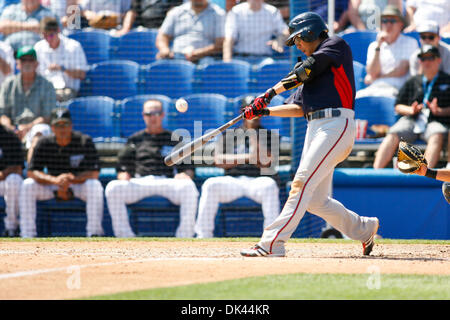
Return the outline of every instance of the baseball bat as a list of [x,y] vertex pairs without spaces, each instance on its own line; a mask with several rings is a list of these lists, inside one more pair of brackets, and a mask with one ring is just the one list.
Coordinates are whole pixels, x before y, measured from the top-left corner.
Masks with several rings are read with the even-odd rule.
[[178,163],[190,155],[196,150],[200,148],[204,145],[209,141],[220,134],[224,131],[238,122],[243,118],[243,114],[239,115],[225,124],[214,130],[194,140],[180,148],[175,150],[164,158],[164,163],[168,166],[172,166]]

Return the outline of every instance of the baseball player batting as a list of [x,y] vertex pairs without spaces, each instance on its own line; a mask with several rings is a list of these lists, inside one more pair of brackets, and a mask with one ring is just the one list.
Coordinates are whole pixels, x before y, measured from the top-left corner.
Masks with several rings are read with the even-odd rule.
[[[330,197],[329,191],[331,186],[334,168],[349,155],[353,147],[355,136],[354,107],[355,89],[352,54],[349,45],[338,36],[328,36],[327,26],[320,16],[309,11],[294,17],[289,23],[290,35],[286,42],[288,46],[296,45],[307,57],[303,62],[297,63],[292,72],[264,94],[256,98],[253,103],[245,108],[244,117],[249,120],[257,116],[305,117],[308,123],[301,160],[291,186],[291,191],[282,211],[276,220],[265,229],[260,240],[254,247],[240,251],[242,255],[248,257],[271,256],[278,257],[285,256],[285,245],[300,222],[306,210],[322,218],[335,228],[352,239],[361,241],[363,245],[363,255],[369,255],[374,245],[374,238],[379,226],[379,219],[361,216],[346,208],[338,201]],[[275,95],[298,86],[298,88],[287,104],[268,108],[267,106]]]

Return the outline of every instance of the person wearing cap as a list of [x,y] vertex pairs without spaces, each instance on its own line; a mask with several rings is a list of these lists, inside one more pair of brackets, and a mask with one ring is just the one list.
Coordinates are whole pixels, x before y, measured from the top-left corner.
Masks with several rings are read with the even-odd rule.
[[[347,158],[353,148],[356,131],[354,106],[355,102],[355,81],[351,48],[340,36],[328,34],[328,27],[323,19],[316,12],[305,12],[294,17],[289,23],[290,35],[286,42],[287,47],[295,45],[306,57],[303,61],[297,63],[289,74],[259,96],[249,105],[244,108],[243,117],[250,120],[258,116],[289,117],[304,117],[308,122],[300,161],[291,185],[289,195],[280,213],[272,224],[266,227],[258,243],[253,248],[240,250],[241,255],[248,257],[281,257],[286,255],[285,245],[295,231],[307,211],[322,218],[330,225],[351,239],[361,241],[363,248],[363,255],[370,255],[375,244],[374,239],[379,226],[379,218],[373,217],[361,216],[346,207],[330,195],[333,173],[336,166]],[[296,89],[294,93],[282,104],[268,107],[273,97],[286,91]]]
[[65,108],[55,108],[51,114],[51,126],[53,134],[39,139],[33,153],[27,172],[28,178],[24,180],[19,197],[20,225],[21,237],[28,238],[37,236],[36,225],[36,201],[55,198],[60,201],[66,201],[76,197],[86,202],[87,225],[86,230],[87,237],[104,235],[102,226],[103,208],[104,204],[102,183],[98,180],[100,167],[98,153],[90,136],[77,131],[72,130],[72,124],[70,112]]
[[56,97],[53,85],[43,77],[37,73],[38,64],[36,52],[32,46],[24,46],[19,49],[17,53],[17,67],[20,72],[8,78],[1,84],[0,91],[0,122],[10,129],[15,131],[18,136],[25,144],[26,149],[30,149],[32,145],[36,133],[46,134],[50,132],[50,127],[48,126],[51,110],[56,107]]
[[89,67],[87,61],[84,50],[79,42],[75,40],[66,37],[61,34],[58,22],[55,18],[48,17],[41,20],[41,30],[44,39],[36,43],[34,47],[36,51],[39,63],[38,72],[51,82],[55,88],[57,100],[63,102],[75,98],[78,94],[80,86],[80,81],[84,79],[87,71]]
[[409,74],[409,60],[411,55],[418,47],[417,41],[411,37],[403,35],[402,31],[407,22],[397,7],[388,4],[381,14],[381,29],[377,35],[377,39],[369,45],[367,53],[366,70],[367,74],[364,80],[367,87],[358,91],[355,98],[367,96],[380,96],[395,97],[398,91],[408,78]]
[[398,147],[401,138],[407,142],[412,143],[419,139],[424,140],[427,144],[425,152],[425,157],[430,168],[434,168],[437,164],[439,160],[444,141],[450,127],[450,76],[439,70],[441,62],[440,54],[437,47],[424,44],[418,56],[423,74],[410,77],[400,90],[395,102],[395,112],[402,116],[389,130],[387,135],[383,140],[376,154],[374,162],[374,168],[377,169],[386,167],[393,157]]
[[[450,74],[450,45],[442,41],[439,32],[439,25],[434,21],[426,21],[418,24],[416,31],[419,33],[421,46],[425,45],[429,45],[436,46],[439,50],[440,56],[442,60],[440,66],[440,70],[446,72],[444,73]],[[411,55],[410,60],[410,74],[413,76],[422,72],[419,69],[419,60],[418,56],[421,49],[419,48]]]
[[233,59],[243,60],[252,64],[269,63],[274,61],[272,57],[275,51],[281,53],[285,50],[284,42],[289,35],[287,24],[284,21],[279,10],[275,7],[264,2],[264,0],[251,0],[236,5],[227,13],[225,25],[225,36],[223,48],[223,60],[228,63]]
[[1,13],[0,18],[0,32],[5,36],[4,40],[16,51],[21,47],[27,45],[33,45],[40,40],[40,29],[39,22],[45,17],[55,17],[57,16],[48,9],[41,5],[40,0],[21,0],[20,3],[7,6]]
[[[265,129],[260,123],[260,117],[250,120],[244,119],[243,125],[239,128],[228,130],[218,140],[214,149],[214,166],[224,169],[224,176],[213,177],[209,178],[203,183],[195,229],[197,238],[212,238],[214,234],[215,218],[221,203],[229,203],[243,197],[248,198],[261,205],[264,219],[263,228],[267,227],[277,218],[280,209],[279,190],[279,178],[277,173],[273,168],[278,161],[279,147],[279,135],[274,133],[270,130]],[[250,104],[255,97],[248,96],[241,100],[241,109]]]

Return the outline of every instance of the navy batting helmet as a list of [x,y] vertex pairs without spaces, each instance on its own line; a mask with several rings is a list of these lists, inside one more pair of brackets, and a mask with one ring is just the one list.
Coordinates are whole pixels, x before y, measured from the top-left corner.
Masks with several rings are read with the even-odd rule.
[[289,26],[290,36],[286,41],[286,45],[290,46],[294,45],[294,39],[297,35],[301,37],[301,39],[307,42],[311,42],[317,39],[322,32],[328,32],[328,28],[321,16],[316,13],[312,12],[307,12],[298,15],[290,21]]
[[444,182],[442,186],[442,190],[444,197],[449,204],[450,202],[450,183],[448,182]]

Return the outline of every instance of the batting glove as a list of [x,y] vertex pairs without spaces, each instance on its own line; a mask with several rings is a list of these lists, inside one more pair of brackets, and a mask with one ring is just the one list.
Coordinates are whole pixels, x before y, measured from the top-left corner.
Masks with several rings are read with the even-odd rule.
[[251,120],[257,117],[265,116],[269,115],[269,110],[265,108],[263,109],[257,109],[253,104],[245,107],[243,112],[244,114],[244,118],[248,120]]

